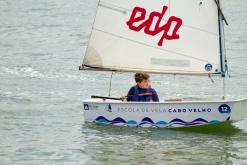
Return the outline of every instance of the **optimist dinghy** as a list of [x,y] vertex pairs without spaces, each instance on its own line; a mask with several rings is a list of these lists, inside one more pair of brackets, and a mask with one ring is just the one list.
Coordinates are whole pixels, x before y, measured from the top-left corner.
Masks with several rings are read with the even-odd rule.
[[[225,79],[228,69],[225,49],[224,30],[224,24],[228,24],[225,18],[220,5],[220,0],[185,0],[155,0],[151,1],[135,0],[99,0],[97,11],[83,63],[80,67],[80,70],[90,70],[120,72],[144,72],[160,74],[210,76],[219,76],[223,78],[223,87],[225,92]],[[122,126],[146,127],[167,128],[183,127],[212,124],[228,121],[238,121],[244,119],[247,115],[247,99],[239,100],[199,101],[184,101],[178,100],[159,102],[122,102],[119,98],[115,98],[94,96],[90,99],[83,101],[83,105],[85,121]]]

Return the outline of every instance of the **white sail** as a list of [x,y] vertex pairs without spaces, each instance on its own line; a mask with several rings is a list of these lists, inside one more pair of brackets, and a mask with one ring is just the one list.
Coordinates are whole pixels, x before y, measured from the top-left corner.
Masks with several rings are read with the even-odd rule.
[[218,8],[214,0],[154,0],[150,1],[136,0],[100,0],[92,32],[83,62],[83,66],[104,70],[127,71],[144,71],[154,73],[185,74],[199,74],[220,73],[223,65],[221,55],[219,19]]

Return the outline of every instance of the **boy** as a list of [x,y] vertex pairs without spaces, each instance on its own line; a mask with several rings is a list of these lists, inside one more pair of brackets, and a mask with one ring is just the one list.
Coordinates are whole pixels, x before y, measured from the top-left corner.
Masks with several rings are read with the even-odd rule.
[[151,101],[155,102],[159,102],[159,100],[158,96],[156,92],[153,88],[152,89],[150,85],[149,78],[150,77],[147,73],[141,72],[135,74],[135,80],[137,84],[135,86],[131,87],[129,91],[127,96],[121,97],[122,101],[123,100],[127,99],[127,101],[138,102],[151,102]]

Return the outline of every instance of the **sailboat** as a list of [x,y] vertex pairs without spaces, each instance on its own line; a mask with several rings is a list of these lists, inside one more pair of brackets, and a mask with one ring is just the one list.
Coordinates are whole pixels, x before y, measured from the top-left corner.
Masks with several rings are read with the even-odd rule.
[[[225,81],[228,71],[225,47],[224,25],[228,23],[223,13],[220,0],[155,0],[151,1],[135,0],[99,0],[97,11],[93,25],[92,31],[80,70],[86,70],[118,72],[145,72],[155,74],[186,75],[194,78],[198,76],[220,76],[223,80],[223,87],[225,92]],[[224,97],[216,101],[194,101],[172,100],[156,102],[125,102],[117,98],[97,96],[92,96],[91,98],[83,101],[84,118],[86,122],[93,122],[110,125],[134,127],[168,128],[185,127],[211,124],[215,124],[227,121],[236,121],[243,120],[247,115],[247,99],[237,100],[228,100]]]

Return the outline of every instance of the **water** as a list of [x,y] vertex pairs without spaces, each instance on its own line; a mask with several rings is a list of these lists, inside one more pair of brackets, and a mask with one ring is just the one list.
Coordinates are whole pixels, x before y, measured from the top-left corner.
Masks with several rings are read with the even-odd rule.
[[[247,164],[247,120],[230,125],[183,130],[134,129],[113,127],[106,127],[83,123],[83,113],[80,103],[91,95],[108,95],[108,87],[109,73],[85,72],[79,72],[78,67],[81,63],[89,36],[93,18],[96,8],[97,0],[74,0],[70,2],[63,0],[46,0],[38,1],[28,0],[16,1],[0,0],[0,144],[0,165],[13,164],[23,165],[60,164],[176,164]],[[228,81],[227,93],[228,99],[237,99],[247,97],[246,79],[247,59],[247,2],[240,0],[224,1],[224,10],[230,26],[226,28],[226,41],[231,77]],[[221,79],[216,79],[214,84],[207,78],[199,78],[193,79],[181,76],[176,77],[168,76],[152,75],[152,85],[157,89],[161,99],[173,97],[206,99],[210,98],[218,99],[222,96]],[[112,96],[124,95],[133,82],[132,74],[114,74]],[[200,85],[200,89],[194,87]]]

